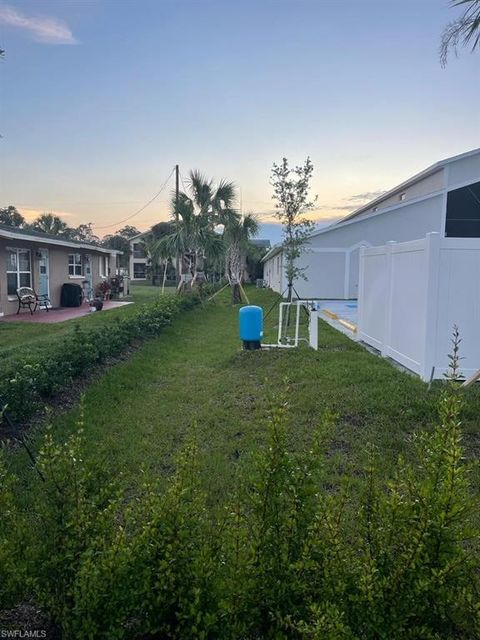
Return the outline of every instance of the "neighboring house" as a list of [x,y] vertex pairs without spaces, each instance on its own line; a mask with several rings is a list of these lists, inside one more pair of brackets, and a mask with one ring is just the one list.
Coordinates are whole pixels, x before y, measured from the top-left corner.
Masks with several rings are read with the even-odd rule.
[[258,279],[263,279],[264,273],[264,266],[262,261],[263,257],[271,248],[271,242],[267,239],[250,239],[250,243],[255,246],[258,252],[258,257],[251,257],[247,256],[244,272],[244,280],[254,282]]
[[144,239],[152,232],[149,230],[130,238],[130,247],[131,251],[130,255],[129,274],[131,281],[145,281],[147,278],[147,273],[148,257],[145,248]]
[[93,290],[102,280],[116,273],[117,256],[120,252],[77,241],[68,240],[61,237],[4,225],[0,225],[0,316],[16,313],[18,306],[16,289],[23,286],[31,287],[39,294],[47,294],[50,298],[53,307],[60,306],[61,286],[66,282],[77,282],[81,285]]
[[[305,267],[306,280],[300,279],[294,284],[300,298],[318,298],[355,299],[358,295],[360,247],[382,245],[389,241],[403,242],[423,238],[430,232],[439,232],[442,237],[469,238],[480,238],[480,148],[438,162],[350,214],[337,223],[313,233],[307,246],[298,260],[298,267]],[[268,286],[282,294],[287,288],[284,271],[284,258],[282,246],[278,245],[271,249],[263,259],[265,268],[264,277]]]

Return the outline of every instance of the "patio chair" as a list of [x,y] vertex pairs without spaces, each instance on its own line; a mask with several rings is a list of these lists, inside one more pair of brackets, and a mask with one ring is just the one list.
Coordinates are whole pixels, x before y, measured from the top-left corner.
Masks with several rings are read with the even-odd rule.
[[22,308],[28,308],[32,316],[37,307],[36,295],[33,289],[29,287],[21,287],[16,290],[16,294],[18,299],[18,303],[17,316]]
[[38,308],[42,308],[43,307],[48,313],[51,306],[51,302],[49,297],[48,294],[39,294],[35,293],[36,300]]
[[43,306],[48,313],[49,310],[50,300],[47,294],[42,294],[38,295],[31,287],[21,287],[16,290],[16,294],[18,299],[18,303],[17,316],[22,308],[28,308],[32,316],[37,308],[41,308]]

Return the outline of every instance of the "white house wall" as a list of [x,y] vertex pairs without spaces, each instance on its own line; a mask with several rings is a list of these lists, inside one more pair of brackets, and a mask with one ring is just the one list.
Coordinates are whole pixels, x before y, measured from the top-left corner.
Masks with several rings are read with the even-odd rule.
[[[427,233],[438,232],[444,237],[445,227],[446,191],[480,180],[480,154],[478,150],[457,159],[450,159],[424,177],[399,185],[384,198],[374,202],[357,216],[340,222],[331,228],[312,236],[309,247],[299,260],[300,266],[306,266],[307,282],[299,281],[296,286],[301,297],[318,298],[356,298],[358,294],[359,270],[359,246],[380,246],[390,241],[405,242],[426,237]],[[268,285],[281,293],[284,289],[284,282],[276,270],[276,261],[281,252],[265,262]],[[406,198],[400,201],[399,196],[404,193]]]
[[307,251],[302,254],[297,263],[300,268],[306,267],[305,275],[307,276],[307,281],[300,277],[295,283],[295,288],[300,298],[344,298],[345,282],[346,252],[342,249],[334,251]]
[[[329,298],[356,298],[358,294],[359,260],[359,245],[372,246],[382,245],[391,240],[403,242],[425,236],[429,231],[441,231],[443,206],[443,195],[438,195],[433,197],[400,206],[388,212],[357,220],[313,237],[305,255],[301,259],[302,264],[311,264],[307,271],[308,286],[298,285],[304,290],[308,291],[308,297]],[[331,252],[333,248],[344,250],[343,263],[338,254],[334,258]],[[326,250],[323,259],[319,257],[321,250]]]
[[268,286],[275,291],[279,293],[283,293],[285,286],[285,278],[283,266],[283,257],[282,252],[279,252],[265,263],[264,272],[264,278]]
[[[403,189],[399,188],[395,193],[381,201],[377,206],[379,211],[389,207],[399,205],[399,195],[404,193],[404,202],[406,202],[425,196],[432,194],[441,190],[444,185],[444,170],[441,169],[436,172],[414,183]],[[373,211],[370,208],[367,213]]]
[[480,178],[480,154],[478,154],[452,163],[448,166],[447,177],[447,185],[449,189],[452,189],[463,184],[470,182],[477,182]]

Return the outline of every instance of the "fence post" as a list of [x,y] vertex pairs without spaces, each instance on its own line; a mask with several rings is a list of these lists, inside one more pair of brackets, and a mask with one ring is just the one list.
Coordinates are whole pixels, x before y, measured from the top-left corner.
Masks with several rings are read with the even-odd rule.
[[384,358],[390,355],[391,337],[392,322],[393,300],[393,248],[397,241],[388,241],[385,246],[386,258],[386,267],[385,271],[386,279],[385,304],[384,327],[382,342],[381,354]]
[[358,287],[357,310],[357,337],[360,341],[363,331],[363,318],[364,296],[364,284],[365,254],[365,246],[361,246],[359,256],[359,282]]
[[310,347],[314,349],[314,350],[318,350],[318,313],[317,309],[312,308],[310,311],[309,322],[309,341]]
[[424,340],[424,346],[420,371],[420,375],[423,381],[429,381],[432,370],[436,362],[436,350],[438,315],[438,298],[441,236],[439,232],[431,232],[426,235],[425,244],[425,257],[426,279],[425,299]]

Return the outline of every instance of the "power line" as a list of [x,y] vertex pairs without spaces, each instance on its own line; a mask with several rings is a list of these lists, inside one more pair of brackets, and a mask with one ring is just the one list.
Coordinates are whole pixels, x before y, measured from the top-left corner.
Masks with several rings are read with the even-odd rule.
[[180,177],[184,191],[184,193],[188,193],[187,188],[186,188],[182,173],[180,171]]
[[99,226],[93,225],[93,229],[105,229],[113,227],[123,223],[131,219],[136,216],[148,207],[153,201],[157,199],[164,189],[173,174],[175,170],[175,166],[171,171],[169,175],[166,179],[157,193],[139,209],[129,216],[124,219],[108,225]]

